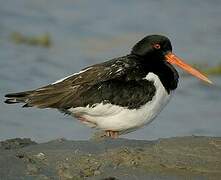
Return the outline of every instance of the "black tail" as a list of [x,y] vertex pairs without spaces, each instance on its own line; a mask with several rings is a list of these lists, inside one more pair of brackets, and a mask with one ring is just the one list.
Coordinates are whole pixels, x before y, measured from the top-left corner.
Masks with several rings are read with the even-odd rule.
[[13,93],[5,95],[6,98],[5,103],[9,104],[20,103],[24,103],[23,107],[29,107],[48,108],[61,108],[61,105],[65,103],[67,98],[70,97],[70,99],[74,99],[72,97],[74,93],[71,91],[69,86],[67,87],[62,86],[64,85],[57,86],[51,85],[49,85],[44,87],[33,90],[16,93]]
[[27,97],[30,95],[30,91],[25,91],[27,92],[23,92],[15,93],[7,94],[4,96],[8,99],[5,100],[5,103],[9,104],[20,103],[25,103],[27,101]]

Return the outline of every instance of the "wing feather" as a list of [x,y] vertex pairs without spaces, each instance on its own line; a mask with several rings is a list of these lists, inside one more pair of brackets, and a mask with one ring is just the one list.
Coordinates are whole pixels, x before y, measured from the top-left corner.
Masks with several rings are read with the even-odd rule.
[[94,65],[84,69],[78,73],[72,75],[62,80],[43,87],[39,88],[35,90],[22,92],[18,93],[8,94],[6,96],[8,99],[4,102],[9,103],[25,103],[24,107],[30,107],[34,106],[40,108],[53,108],[64,109],[77,106],[85,102],[84,99],[85,98],[83,94],[85,94],[92,88],[98,84],[101,84],[106,81],[113,79],[122,79],[126,80],[127,72],[133,70],[133,66],[127,62],[128,58],[127,56],[115,59],[99,64]]

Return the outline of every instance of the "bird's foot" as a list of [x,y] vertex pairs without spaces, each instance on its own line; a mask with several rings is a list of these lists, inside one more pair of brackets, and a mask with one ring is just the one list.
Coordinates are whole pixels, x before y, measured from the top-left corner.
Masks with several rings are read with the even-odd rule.
[[106,137],[109,137],[115,139],[119,137],[119,131],[106,130],[105,133],[106,133]]

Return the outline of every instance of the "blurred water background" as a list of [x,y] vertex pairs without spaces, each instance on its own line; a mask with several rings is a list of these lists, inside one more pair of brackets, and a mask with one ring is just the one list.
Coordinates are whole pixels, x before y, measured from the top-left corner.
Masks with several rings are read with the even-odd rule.
[[[33,89],[45,85],[72,73],[77,72],[84,67],[96,63],[127,54],[135,43],[146,35],[158,33],[168,36],[171,40],[176,54],[190,63],[206,64],[213,66],[221,63],[221,25],[220,21],[221,15],[221,1],[217,0],[211,1],[206,0],[184,1],[171,0],[167,1],[159,0],[92,0],[6,0],[0,0],[0,102],[0,140],[17,137],[29,137],[40,142],[62,137],[69,139],[89,139],[93,130],[79,123],[71,117],[62,114],[55,110],[41,110],[34,108],[22,108],[18,105],[9,106],[3,103],[3,96],[7,93]],[[221,78],[217,76],[212,76],[215,86],[206,86],[193,77],[181,77],[179,86],[172,100],[158,117],[148,126],[140,130],[124,136],[128,138],[139,139],[152,139],[176,136],[196,135],[209,136],[221,136]],[[47,33],[51,36],[52,44],[49,48],[14,43],[10,38],[12,32],[19,32],[31,36]]]

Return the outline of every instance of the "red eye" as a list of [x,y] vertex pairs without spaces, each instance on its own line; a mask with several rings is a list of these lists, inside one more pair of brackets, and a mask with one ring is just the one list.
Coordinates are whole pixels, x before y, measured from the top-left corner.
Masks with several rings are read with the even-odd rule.
[[152,46],[156,49],[160,49],[161,48],[160,44],[155,44]]

